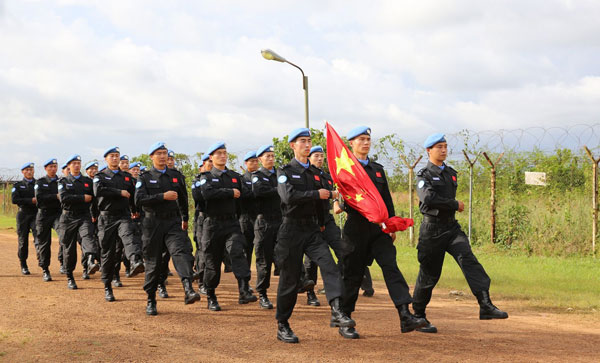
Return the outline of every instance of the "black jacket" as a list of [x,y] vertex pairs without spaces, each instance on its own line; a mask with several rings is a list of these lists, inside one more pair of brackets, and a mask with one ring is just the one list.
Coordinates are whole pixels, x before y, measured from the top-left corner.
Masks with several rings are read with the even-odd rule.
[[205,201],[206,208],[205,212],[207,216],[218,216],[231,215],[235,214],[240,215],[240,209],[237,201],[234,197],[233,189],[238,189],[241,194],[240,199],[247,197],[248,190],[243,184],[241,175],[229,169],[221,170],[214,167],[210,171],[202,174],[200,182],[201,193]]
[[12,203],[18,205],[21,210],[26,213],[31,214],[35,214],[37,211],[37,205],[33,203],[33,199],[35,196],[35,179],[28,181],[24,179],[13,184],[12,193]]
[[[174,214],[179,214],[184,222],[189,221],[188,208],[188,198],[184,175],[177,170],[167,168],[163,174],[153,167],[153,168],[141,174],[137,180],[135,194],[135,203],[143,209],[145,213],[153,213],[157,215]],[[174,191],[178,193],[178,199],[172,201],[164,200],[163,196],[166,191]]]
[[278,192],[281,199],[281,207],[283,217],[295,219],[307,219],[316,217],[320,226],[324,225],[324,218],[322,205],[320,201],[318,189],[322,189],[322,184],[320,180],[320,170],[311,165],[306,169],[294,158],[290,163],[278,169]]
[[277,186],[277,175],[276,170],[274,173],[262,167],[253,173],[252,178],[252,190],[256,200],[257,214],[263,214],[271,216],[281,216],[281,200],[278,193]]
[[245,172],[242,176],[242,186],[244,189],[243,198],[240,198],[240,206],[242,214],[246,214],[254,218],[255,218],[257,214],[257,202],[256,197],[253,192],[252,185],[252,181],[253,175],[249,172]]
[[71,174],[59,180],[58,188],[62,210],[73,212],[80,214],[90,214],[90,208],[91,202],[85,202],[85,195],[87,194],[93,197],[93,183],[90,178],[80,174],[80,178],[76,178]]
[[422,214],[444,218],[453,218],[458,208],[458,203],[455,198],[457,186],[457,173],[452,167],[445,165],[444,170],[429,161],[427,166],[419,171],[416,178],[417,182],[417,194],[419,198],[419,208]]
[[[100,212],[108,212],[117,215],[121,214],[126,215],[131,213],[135,213],[137,209],[134,202],[135,186],[135,179],[130,173],[121,171],[120,170],[115,173],[108,168],[100,172],[95,175],[93,182],[94,194],[98,200],[98,208]],[[127,190],[130,194],[130,198],[126,198],[121,195],[121,190]]]
[[44,210],[48,212],[60,212],[61,208],[61,203],[57,197],[58,193],[58,177],[51,178],[46,175],[36,181],[35,186],[35,196],[37,200],[38,208]]

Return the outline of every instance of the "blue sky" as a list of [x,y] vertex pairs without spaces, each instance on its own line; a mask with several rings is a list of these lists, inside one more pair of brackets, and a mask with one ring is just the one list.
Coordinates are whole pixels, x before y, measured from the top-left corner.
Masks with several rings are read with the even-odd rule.
[[356,1],[217,1],[0,1],[0,138],[1,168],[12,168],[30,160],[38,163],[52,156],[63,160],[72,153],[80,153],[85,161],[100,157],[106,147],[118,144],[125,153],[137,156],[157,140],[165,141],[175,151],[189,154],[204,150],[216,140],[225,140],[232,152],[243,153],[303,125],[304,109],[300,73],[289,65],[263,60],[259,49],[271,48],[303,68],[309,77],[311,126],[320,128],[328,119],[341,134],[362,123],[373,127],[374,136],[395,132],[410,142],[419,142],[432,132],[454,133],[465,128],[476,131],[598,123],[600,112],[600,3],[593,1]]

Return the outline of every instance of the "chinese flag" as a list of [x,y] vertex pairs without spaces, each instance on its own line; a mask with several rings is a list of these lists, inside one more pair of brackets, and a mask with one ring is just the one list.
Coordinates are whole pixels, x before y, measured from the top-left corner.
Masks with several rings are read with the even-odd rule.
[[326,123],[327,135],[327,161],[332,178],[336,184],[339,192],[347,204],[348,204],[371,222],[382,225],[384,232],[389,233],[400,230],[404,230],[414,222],[410,219],[406,219],[399,217],[395,217],[389,218],[386,206],[379,192],[360,163],[350,151],[337,133],[329,123]]

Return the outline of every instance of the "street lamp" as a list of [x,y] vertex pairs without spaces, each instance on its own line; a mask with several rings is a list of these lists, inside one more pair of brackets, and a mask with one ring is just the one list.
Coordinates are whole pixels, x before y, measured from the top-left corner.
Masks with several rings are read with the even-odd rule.
[[287,63],[293,66],[301,71],[303,79],[303,87],[305,95],[305,127],[309,129],[309,119],[308,96],[308,77],[304,75],[303,71],[300,67],[295,64],[290,62],[270,49],[264,49],[260,51],[264,59]]

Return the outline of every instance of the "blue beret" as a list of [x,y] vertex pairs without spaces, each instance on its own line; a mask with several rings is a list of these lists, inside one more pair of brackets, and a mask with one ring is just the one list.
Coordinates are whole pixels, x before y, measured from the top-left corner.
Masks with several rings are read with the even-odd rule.
[[61,165],[61,170],[66,168],[69,166],[67,165],[69,164],[65,163]]
[[209,159],[209,157],[210,155],[206,153],[202,155],[201,160],[203,162],[204,162]]
[[167,149],[164,142],[155,142],[149,149],[148,154],[151,155],[156,151],[160,149]]
[[174,159],[175,155],[175,154],[173,150],[169,149],[168,152],[168,157],[173,157]]
[[89,170],[88,169],[95,166],[98,167],[98,165],[99,165],[97,161],[90,161],[92,162],[88,162],[85,166],[85,170]]
[[246,161],[253,158],[257,158],[256,152],[254,151],[250,151],[246,153],[243,160]]
[[27,168],[31,168],[34,167],[34,163],[32,162],[28,162],[22,165],[20,170],[22,171],[23,170]]
[[122,155],[120,158],[120,160],[129,160],[129,156],[127,155]]
[[131,163],[129,167],[130,167],[130,169],[141,166],[141,163],[139,162],[135,162]]
[[120,153],[120,151],[119,147],[116,146],[108,148],[105,152],[104,151],[103,157],[105,157],[110,153]]
[[324,151],[322,147],[320,146],[313,146],[310,151],[309,156],[314,153],[317,152],[325,153],[324,152]]
[[293,142],[296,138],[301,137],[310,137],[311,135],[310,130],[307,128],[300,128],[293,130],[288,136],[288,142]]
[[57,164],[57,159],[55,158],[51,158],[47,160],[46,160],[43,165],[45,167],[52,164]]
[[99,168],[99,172],[100,172],[106,169],[108,167],[106,166],[108,165],[104,164]]
[[269,144],[268,145],[264,145],[259,148],[256,152],[256,157],[260,157],[263,153],[268,152],[274,152],[274,148],[273,145]]
[[141,172],[145,171],[146,169],[147,171],[147,167],[145,166],[141,166],[140,169]]
[[360,126],[353,128],[347,135],[347,140],[351,140],[361,135],[371,135],[371,130],[369,127],[365,126]]
[[436,133],[427,137],[427,138],[423,144],[424,148],[430,148],[436,144],[442,142],[446,142],[445,137],[445,135],[441,133]]
[[207,149],[206,154],[211,155],[217,150],[222,149],[226,149],[225,143],[220,141],[212,145]]
[[75,155],[70,156],[67,161],[66,161],[64,165],[68,165],[73,161],[81,161],[81,156],[77,154],[73,154]]

